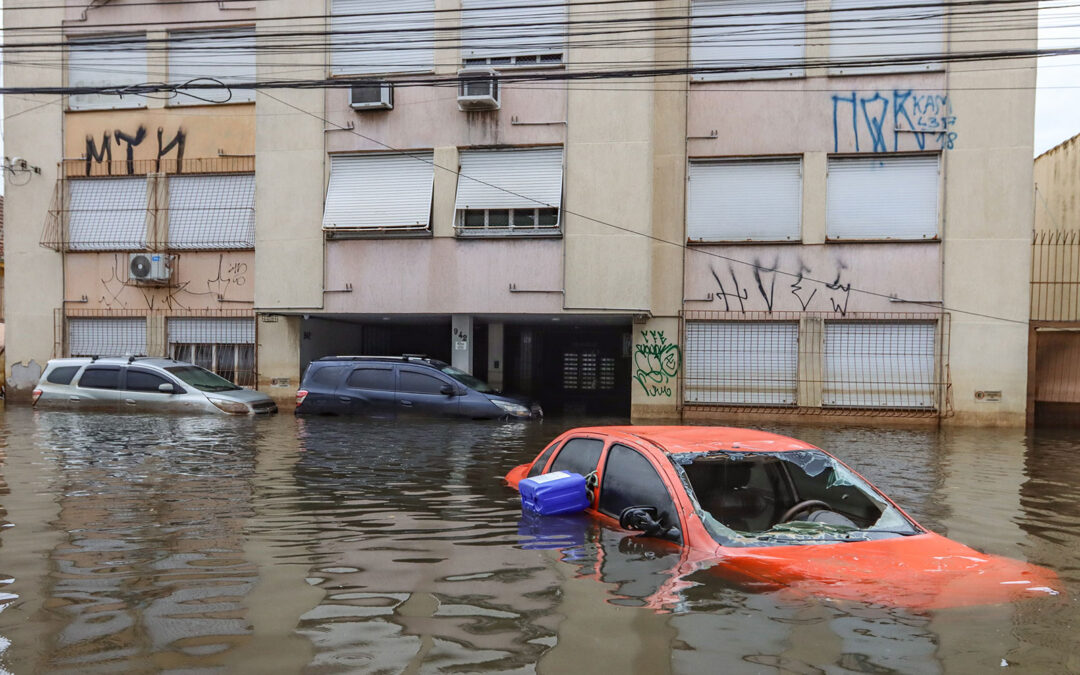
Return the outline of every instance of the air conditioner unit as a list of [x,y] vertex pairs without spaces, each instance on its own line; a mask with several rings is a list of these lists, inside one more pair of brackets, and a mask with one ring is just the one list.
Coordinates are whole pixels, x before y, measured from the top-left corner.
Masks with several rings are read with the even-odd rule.
[[500,108],[499,84],[497,71],[485,68],[468,68],[458,71],[459,83],[458,106],[462,111],[485,110],[495,110]]
[[393,108],[393,85],[388,82],[356,85],[350,88],[350,106],[356,110],[389,110]]
[[129,279],[138,282],[153,282],[157,283],[168,282],[172,277],[173,256],[157,253],[131,253],[129,257]]

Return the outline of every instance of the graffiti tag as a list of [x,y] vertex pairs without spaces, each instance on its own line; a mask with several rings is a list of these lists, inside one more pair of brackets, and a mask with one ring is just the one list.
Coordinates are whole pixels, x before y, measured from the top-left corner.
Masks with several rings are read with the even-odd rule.
[[958,136],[955,129],[957,122],[947,93],[922,93],[911,90],[894,89],[890,92],[877,91],[871,94],[862,95],[854,91],[849,94],[832,95],[834,143],[834,152],[840,152],[842,142],[845,147],[853,141],[855,152],[893,152],[901,150],[901,140],[907,136],[914,136],[916,147],[903,148],[909,150],[925,150],[929,145],[938,149],[953,149]]
[[[109,174],[113,172],[112,162],[112,140],[119,146],[124,146],[126,175],[135,175],[134,156],[134,148],[143,143],[147,135],[147,129],[141,124],[133,135],[118,129],[103,132],[100,148],[93,136],[87,134],[85,155],[86,174],[90,175],[92,164],[105,162]],[[179,127],[172,139],[165,142],[163,128],[158,127],[157,132],[156,172],[161,170],[161,159],[174,150],[176,155],[176,173],[181,172],[186,138],[186,132]]]
[[641,331],[642,341],[636,348],[634,358],[635,371],[634,378],[642,387],[648,397],[672,395],[671,379],[677,376],[682,363],[681,352],[677,344],[668,343],[664,331]]

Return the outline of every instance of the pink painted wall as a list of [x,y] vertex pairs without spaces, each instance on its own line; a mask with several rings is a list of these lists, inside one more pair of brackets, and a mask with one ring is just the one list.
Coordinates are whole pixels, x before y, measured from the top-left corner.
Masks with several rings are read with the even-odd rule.
[[[929,312],[940,306],[890,302],[888,296],[921,301],[942,299],[941,280],[941,246],[937,243],[831,244],[826,245],[692,246],[686,252],[685,281],[688,310],[737,311],[767,311],[771,311]],[[748,261],[768,269],[759,270],[734,260]],[[712,302],[699,302],[708,294],[715,294]],[[873,291],[873,295],[858,291]]]
[[[100,33],[107,32],[113,33],[128,32],[117,28],[115,24],[148,25],[151,29],[156,26],[167,26],[169,30],[181,29],[183,25],[172,25],[172,22],[187,21],[220,21],[222,25],[247,22],[254,23],[255,15],[255,2],[242,2],[235,0],[227,0],[222,2],[170,3],[159,4],[142,0],[115,0],[86,11],[88,3],[81,0],[69,1],[65,14],[65,32],[70,35],[80,32]],[[192,28],[206,29],[216,27],[212,24],[195,24]],[[86,19],[81,20],[85,10]]]
[[[88,303],[68,303],[67,307],[82,310],[117,309],[137,310],[158,309],[218,309],[229,310],[248,309],[252,307],[254,283],[254,251],[232,251],[228,252],[180,252],[174,269],[173,286],[138,285],[128,280],[129,252],[89,253],[66,253],[65,284],[65,300],[75,300],[86,294]],[[219,294],[226,299],[249,302],[218,302]]]
[[[780,82],[772,80],[758,84],[721,82],[693,83],[689,95],[687,137],[706,136],[713,130],[719,131],[717,139],[695,139],[688,142],[689,156],[720,156],[825,152],[881,152],[939,150],[950,140],[936,131],[949,124],[949,131],[963,132],[951,126],[963,121],[955,118],[946,94],[944,73],[884,75],[800,79]],[[894,134],[897,128],[932,130],[921,135],[925,146],[919,147],[919,134],[904,131]]]
[[512,125],[511,120],[516,116],[520,122],[557,122],[566,120],[566,91],[558,88],[529,89],[540,85],[510,85],[503,88],[500,110],[488,112],[464,112],[457,109],[457,86],[437,87],[395,87],[395,110],[357,112],[348,107],[348,89],[328,89],[326,94],[327,128],[355,123],[355,133],[348,131],[333,131],[326,133],[328,152],[363,151],[387,151],[391,149],[416,149],[453,146],[557,144],[565,142],[566,128],[564,124],[538,125]]
[[466,313],[554,313],[562,311],[562,295],[555,293],[510,293],[510,283],[522,289],[557,290],[562,288],[562,240],[458,240],[451,238],[426,238],[422,239],[356,240],[335,242],[327,247],[327,289],[341,289],[349,282],[354,290],[350,293],[329,293],[325,295],[325,311],[331,313]]

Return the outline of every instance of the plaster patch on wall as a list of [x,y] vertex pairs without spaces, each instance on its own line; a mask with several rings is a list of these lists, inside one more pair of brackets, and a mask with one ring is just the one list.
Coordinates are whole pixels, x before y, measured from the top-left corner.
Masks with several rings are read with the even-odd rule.
[[42,370],[42,366],[38,364],[34,360],[30,360],[27,364],[19,363],[14,363],[11,367],[11,375],[7,382],[8,390],[31,389],[36,385],[41,376]]

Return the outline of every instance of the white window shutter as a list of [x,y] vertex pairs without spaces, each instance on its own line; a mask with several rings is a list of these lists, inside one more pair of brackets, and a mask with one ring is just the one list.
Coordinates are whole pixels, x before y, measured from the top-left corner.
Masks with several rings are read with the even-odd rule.
[[536,149],[462,151],[460,155],[460,173],[457,187],[456,210],[476,209],[545,208],[560,208],[562,189],[562,147]]
[[692,0],[691,60],[695,68],[712,67],[734,69],[730,72],[694,73],[695,80],[728,80],[802,77],[805,72],[805,2],[801,0],[767,0],[760,2],[721,0]]
[[827,194],[827,236],[831,239],[865,240],[876,239],[924,240],[938,238],[938,223],[939,159],[938,155],[896,156],[877,155],[857,158],[830,158],[828,165]]
[[169,318],[167,324],[168,344],[253,344],[255,340],[255,326],[254,319],[246,318],[224,318],[180,317],[182,318]]
[[515,0],[464,0],[461,23],[462,58],[490,58],[563,53],[566,47],[567,19],[567,9],[565,4],[537,7],[532,3]]
[[182,249],[254,248],[255,220],[254,212],[255,174],[213,175],[170,176],[168,180],[169,203],[168,220],[168,239],[170,247]]
[[826,406],[853,407],[933,409],[935,405],[934,377],[936,324],[932,322],[889,323],[885,322],[837,322],[826,322],[825,337],[825,380],[823,388],[823,402]]
[[691,321],[686,324],[684,383],[684,401],[689,404],[766,405],[795,405],[797,396],[798,346],[798,324],[793,322],[744,322],[736,321],[714,322]]
[[69,180],[70,194],[68,212],[68,242],[71,250],[116,250],[145,249],[147,245],[147,177],[134,177]]
[[[147,83],[147,49],[145,35],[133,35],[96,37],[92,39],[70,40],[68,46],[67,83],[69,87],[122,87]],[[99,109],[138,108],[146,107],[146,100],[143,96],[87,93],[71,95],[67,101],[71,110]],[[94,42],[108,42],[111,44],[91,44]]]
[[331,155],[331,171],[322,226],[327,229],[425,229],[429,227],[433,186],[434,162],[432,152],[418,152],[405,154],[385,155]]
[[331,71],[333,75],[357,75],[432,71],[434,67],[434,0],[396,0],[392,4],[380,0],[331,0]]
[[[170,83],[177,84],[200,78],[217,79],[227,85],[254,82],[256,78],[255,65],[255,35],[251,29],[229,29],[224,30],[174,32],[169,34],[168,77]],[[169,100],[170,105],[205,104],[207,99],[212,102],[250,102],[255,100],[255,90],[232,88],[228,90],[206,89],[178,90],[178,97]]]
[[945,50],[943,39],[943,16],[945,9],[938,0],[914,0],[897,4],[891,0],[832,0],[829,43],[831,61],[863,61],[881,65],[850,66],[836,65],[829,70],[835,74],[926,71],[942,68],[942,62],[937,60],[918,63],[894,63],[899,58],[942,54]]
[[802,198],[801,161],[797,159],[769,161],[692,161],[689,166],[687,218],[687,237],[694,241],[798,241],[801,236],[801,212]]
[[146,320],[143,316],[136,318],[69,318],[68,323],[68,351],[71,356],[137,356],[146,355]]

